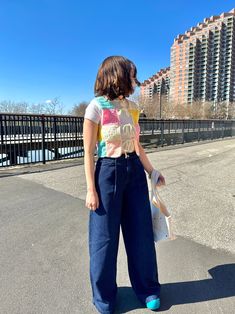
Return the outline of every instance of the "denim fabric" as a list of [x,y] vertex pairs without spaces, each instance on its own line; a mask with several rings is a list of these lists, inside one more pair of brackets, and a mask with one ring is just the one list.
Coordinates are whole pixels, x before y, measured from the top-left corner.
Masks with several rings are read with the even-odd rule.
[[148,300],[160,295],[160,284],[158,280],[158,276],[156,256],[153,234],[151,213],[146,175],[142,164],[137,153],[131,153],[126,159],[123,155],[117,158],[108,157],[98,158],[95,169],[95,182],[100,204],[98,208],[94,211],[90,210],[89,223],[89,243],[90,265],[90,276],[93,298],[93,303],[101,314],[110,314],[114,312],[117,292],[116,274],[117,272],[117,258],[119,242],[120,226],[121,226],[127,255],[129,276],[132,287],[138,298],[143,304]]

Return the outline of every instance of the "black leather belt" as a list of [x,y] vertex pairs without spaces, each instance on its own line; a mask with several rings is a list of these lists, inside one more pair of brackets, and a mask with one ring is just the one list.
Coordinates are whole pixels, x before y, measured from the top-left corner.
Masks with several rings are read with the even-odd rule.
[[136,154],[137,156],[136,151],[132,151],[134,152],[128,152],[124,153],[119,157],[123,157],[127,158],[132,156],[136,156]]

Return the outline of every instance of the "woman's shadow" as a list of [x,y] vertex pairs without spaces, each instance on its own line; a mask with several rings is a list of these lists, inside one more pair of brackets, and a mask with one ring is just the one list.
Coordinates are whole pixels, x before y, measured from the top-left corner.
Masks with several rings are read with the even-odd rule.
[[[219,265],[208,270],[208,271],[212,278],[203,280],[183,282],[164,284],[161,285],[161,305],[160,310],[165,311],[170,309],[174,305],[193,303],[219,299],[235,296],[235,264],[226,264],[222,265]],[[131,287],[119,287],[118,290],[116,314],[121,313],[125,313],[138,308],[145,308],[137,299]]]

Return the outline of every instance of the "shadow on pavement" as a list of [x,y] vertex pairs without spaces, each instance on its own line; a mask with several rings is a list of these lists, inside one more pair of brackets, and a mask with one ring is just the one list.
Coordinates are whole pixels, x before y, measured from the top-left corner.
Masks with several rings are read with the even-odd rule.
[[[225,298],[235,296],[235,264],[224,264],[212,268],[208,271],[212,278],[213,279],[207,279],[195,281],[182,282],[165,284],[161,284],[161,304],[160,311],[164,311],[169,310],[173,305],[186,304],[206,301]],[[114,314],[125,313],[137,309],[143,308],[143,306],[136,297],[131,287],[118,287],[117,308]]]

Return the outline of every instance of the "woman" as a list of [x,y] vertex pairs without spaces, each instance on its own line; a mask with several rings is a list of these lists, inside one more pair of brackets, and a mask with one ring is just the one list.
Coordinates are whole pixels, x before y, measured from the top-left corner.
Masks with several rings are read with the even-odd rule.
[[[89,226],[90,277],[93,296],[93,303],[98,311],[103,314],[110,314],[114,312],[117,292],[116,274],[120,227],[121,225],[128,262],[128,271],[133,290],[140,301],[151,310],[157,310],[160,306],[160,284],[158,280],[158,276],[155,247],[154,243],[147,181],[145,171],[150,175],[154,169],[139,142],[139,110],[137,104],[125,98],[134,92],[135,86],[140,84],[136,77],[137,71],[133,62],[121,56],[113,56],[105,59],[99,68],[95,84],[95,97],[87,107],[84,118],[84,135],[85,171],[87,186],[86,206],[90,209]],[[97,145],[98,159],[94,167],[94,152]],[[164,177],[160,174],[158,185],[165,184]]]

